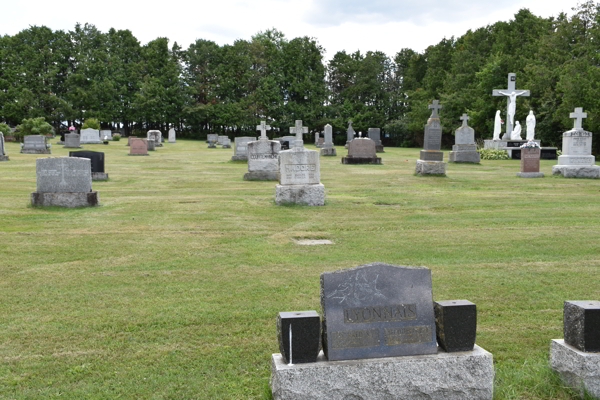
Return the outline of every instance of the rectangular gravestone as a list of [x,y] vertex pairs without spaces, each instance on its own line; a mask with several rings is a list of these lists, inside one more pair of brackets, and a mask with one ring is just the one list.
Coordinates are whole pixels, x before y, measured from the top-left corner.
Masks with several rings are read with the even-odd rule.
[[44,158],[38,158],[36,162],[37,192],[53,193],[88,192],[92,192],[91,168],[91,164],[90,160],[86,158],[66,157],[48,157]]
[[94,181],[94,173],[105,173],[105,155],[103,152],[89,151],[84,150],[84,151],[69,151],[69,157],[73,157],[86,158],[90,159],[91,165],[92,178]]
[[278,159],[281,148],[281,142],[274,140],[259,140],[248,143],[248,172],[244,176],[244,180],[279,180],[279,168]]
[[425,127],[424,144],[424,150],[431,150],[440,151],[441,147],[442,129],[439,119],[430,119]]
[[130,146],[131,144],[132,139],[134,139],[138,137],[136,136],[130,136],[129,135],[128,140],[127,146]]
[[413,355],[432,354],[437,353],[436,336],[436,329],[433,304],[431,271],[425,267],[411,267],[378,263],[372,263],[346,269],[321,273],[321,304],[323,312],[323,349],[329,361]]
[[156,148],[157,147],[163,146],[162,143],[162,132],[158,130],[149,130],[147,133],[147,140],[154,140],[154,144]]
[[384,152],[383,146],[381,140],[380,128],[368,128],[368,137],[376,143],[376,152]]
[[65,134],[64,147],[67,148],[81,148],[80,141],[80,135],[78,134]]
[[23,145],[21,149],[21,153],[36,154],[51,154],[51,150],[47,142],[47,138],[43,135],[28,135],[24,137],[24,141]]
[[112,140],[112,131],[110,130],[100,130],[100,136],[101,140]]
[[216,145],[218,141],[218,135],[216,134],[207,134],[207,141],[209,145],[208,147],[211,148],[216,148]]
[[127,155],[142,156],[147,156],[148,154],[148,139],[134,138],[130,140],[130,153]]
[[348,143],[348,154],[346,157],[342,157],[342,164],[381,164],[381,158],[376,156],[376,142],[368,138],[356,138]]
[[80,132],[80,143],[83,144],[94,144],[103,143],[100,139],[100,131],[95,129],[87,128],[86,129],[82,129]]
[[324,143],[323,147],[320,152],[321,155],[328,156],[335,156],[336,154],[336,150],[333,146],[333,140],[332,127],[330,124],[326,124],[324,130]]
[[257,140],[256,137],[235,137],[235,153],[233,157],[232,155],[232,160],[248,160],[248,143],[252,142]]
[[168,142],[171,143],[176,143],[176,132],[174,128],[171,128],[168,133]]

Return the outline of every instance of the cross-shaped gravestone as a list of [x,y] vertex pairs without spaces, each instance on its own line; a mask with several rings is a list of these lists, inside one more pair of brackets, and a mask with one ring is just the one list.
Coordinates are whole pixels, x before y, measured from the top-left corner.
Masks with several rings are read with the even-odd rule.
[[295,123],[295,127],[290,127],[290,133],[295,133],[296,135],[296,140],[294,144],[294,147],[303,147],[303,141],[302,134],[304,133],[308,133],[308,128],[302,126],[302,120],[296,120]]
[[256,130],[260,130],[261,131],[261,135],[260,139],[263,140],[268,140],[266,133],[267,130],[271,130],[271,127],[268,125],[266,125],[266,121],[261,121],[261,124],[256,126]]
[[460,121],[461,120],[463,121],[462,126],[468,126],[468,120],[469,118],[467,113],[465,113],[460,117]]
[[572,129],[578,130],[582,130],[582,123],[584,118],[587,118],[587,113],[583,112],[583,108],[579,107],[575,108],[574,112],[570,114],[570,118],[571,118],[575,119],[574,124],[574,128]]
[[439,102],[438,100],[433,100],[432,104],[428,106],[428,108],[433,109],[431,116],[431,118],[439,118],[439,116],[437,112],[437,110],[443,108],[443,107]]
[[493,96],[507,96],[507,112],[506,117],[507,121],[506,126],[506,132],[502,139],[506,140],[511,138],[513,127],[509,117],[511,105],[511,100],[510,93],[515,92],[519,92],[519,96],[530,97],[530,90],[516,90],[516,73],[508,73],[508,89],[493,89]]

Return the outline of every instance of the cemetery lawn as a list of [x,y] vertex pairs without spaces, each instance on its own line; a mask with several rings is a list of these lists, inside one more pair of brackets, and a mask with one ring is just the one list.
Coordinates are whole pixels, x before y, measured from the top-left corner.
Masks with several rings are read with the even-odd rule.
[[[563,300],[600,299],[600,180],[567,179],[550,175],[554,161],[541,160],[542,179],[518,179],[519,160],[482,161],[481,165],[448,164],[448,177],[418,177],[413,174],[420,149],[386,148],[382,165],[341,165],[344,148],[337,145],[338,157],[321,157],[321,179],[327,194],[325,207],[275,206],[275,182],[242,181],[247,164],[230,161],[234,149],[209,149],[204,141],[178,140],[176,144],[166,143],[147,157],[129,157],[126,140],[105,145],[84,145],[85,150],[105,151],[109,181],[92,183],[99,196],[101,207],[73,209],[29,207],[29,199],[36,186],[35,159],[42,155],[20,154],[18,143],[5,143],[11,160],[0,164],[0,399],[267,399],[271,354],[279,352],[275,326],[278,311],[320,310],[320,273],[377,261],[403,265],[427,266],[432,270],[434,300],[468,299],[478,305],[477,344],[494,354],[496,399],[576,399],[575,393],[564,388],[547,367],[550,339],[562,337]],[[333,245],[300,246],[297,239],[330,239]],[[68,155],[68,150],[53,144],[53,156]]]

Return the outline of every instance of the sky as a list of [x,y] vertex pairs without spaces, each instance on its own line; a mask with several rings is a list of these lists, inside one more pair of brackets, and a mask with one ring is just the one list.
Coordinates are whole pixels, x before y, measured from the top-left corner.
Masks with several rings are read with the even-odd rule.
[[307,36],[315,38],[325,50],[325,58],[330,60],[337,51],[353,52],[382,51],[391,57],[403,48],[410,48],[419,52],[445,38],[462,36],[469,29],[473,30],[500,21],[510,21],[521,8],[527,8],[535,15],[544,17],[557,16],[562,12],[572,15],[572,10],[579,2],[575,0],[222,0],[199,1],[181,0],[114,1],[90,2],[78,0],[42,1],[38,0],[18,1],[2,0],[2,20],[0,34],[13,35],[31,26],[46,26],[54,30],[71,31],[77,22],[93,24],[104,33],[111,29],[128,29],[143,44],[159,37],[166,37],[186,48],[197,39],[211,40],[220,45],[231,44],[238,39],[250,40],[256,33],[274,28],[284,33],[288,40],[298,37]]

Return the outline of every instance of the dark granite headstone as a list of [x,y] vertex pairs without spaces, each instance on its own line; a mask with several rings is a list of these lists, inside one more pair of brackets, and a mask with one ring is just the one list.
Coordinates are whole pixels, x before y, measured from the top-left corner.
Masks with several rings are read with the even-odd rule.
[[527,142],[526,140],[510,140],[506,142],[506,147],[513,147],[520,148],[521,145]]
[[93,173],[98,172],[105,173],[104,152],[88,151],[69,151],[69,157],[74,157],[87,158],[91,160],[91,172]]
[[520,157],[521,163],[520,162],[521,172],[539,172],[540,168],[540,155],[541,149],[538,147],[527,148],[521,148],[521,153]]
[[568,344],[584,352],[600,352],[600,301],[564,301],[564,341]]
[[[280,352],[287,363],[297,364],[315,362],[317,358],[320,348],[320,335],[321,323],[320,318],[317,312],[313,310],[311,311],[279,312],[277,319],[277,332]],[[290,335],[292,348],[290,352]],[[291,327],[291,336],[290,333],[290,325]]]
[[436,326],[436,336],[438,344],[447,352],[471,351],[474,347],[476,336],[476,326],[477,322],[476,305],[470,301],[464,300],[450,300],[448,301],[435,301],[434,303]]
[[439,151],[441,149],[442,127],[439,118],[430,118],[427,125],[425,125],[424,146],[424,150],[435,150]]
[[330,361],[339,360],[426,354],[433,354],[437,351],[432,293],[431,271],[425,267],[413,267],[376,263],[372,263],[346,269],[321,273],[321,304],[323,312],[323,350]]

